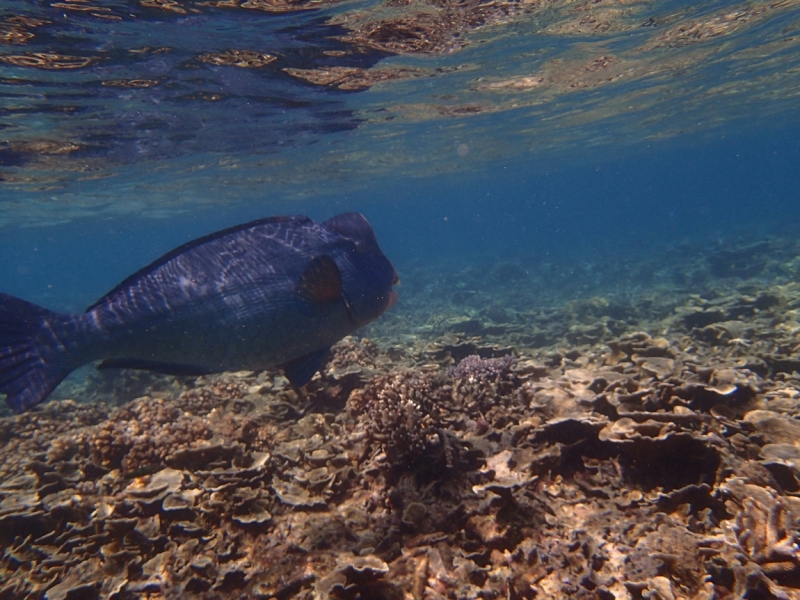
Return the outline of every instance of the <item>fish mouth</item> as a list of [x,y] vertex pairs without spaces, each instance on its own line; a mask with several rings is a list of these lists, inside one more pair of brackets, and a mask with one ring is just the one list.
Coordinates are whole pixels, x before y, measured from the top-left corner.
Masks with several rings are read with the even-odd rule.
[[389,299],[387,307],[387,309],[391,308],[397,301],[399,297],[399,295],[394,290],[390,290]]

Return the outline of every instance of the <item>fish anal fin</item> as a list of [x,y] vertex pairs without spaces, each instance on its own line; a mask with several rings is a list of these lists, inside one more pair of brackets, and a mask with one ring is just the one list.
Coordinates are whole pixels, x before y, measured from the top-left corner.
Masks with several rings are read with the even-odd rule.
[[321,350],[314,352],[292,360],[284,365],[284,372],[287,378],[295,387],[301,387],[310,381],[313,376],[323,365],[327,358],[330,347],[326,347]]
[[118,358],[120,359],[108,359],[101,362],[97,367],[99,369],[132,369],[145,370],[166,375],[185,376],[199,376],[208,374],[215,371],[201,366],[135,359]]

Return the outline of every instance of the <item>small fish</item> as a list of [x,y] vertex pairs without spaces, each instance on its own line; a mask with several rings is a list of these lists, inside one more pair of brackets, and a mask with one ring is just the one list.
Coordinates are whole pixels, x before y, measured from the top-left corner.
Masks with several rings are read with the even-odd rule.
[[135,368],[170,374],[198,375],[229,370],[260,370],[281,366],[292,384],[300,386],[308,382],[323,363],[332,344],[383,314],[396,300],[397,273],[379,247],[372,228],[362,214],[344,213],[318,224],[303,216],[265,218],[218,232],[180,246],[128,278],[80,315],[56,313],[7,294],[0,294],[0,393],[7,394],[6,401],[17,414],[42,402],[71,371],[87,363],[101,359],[100,368]]

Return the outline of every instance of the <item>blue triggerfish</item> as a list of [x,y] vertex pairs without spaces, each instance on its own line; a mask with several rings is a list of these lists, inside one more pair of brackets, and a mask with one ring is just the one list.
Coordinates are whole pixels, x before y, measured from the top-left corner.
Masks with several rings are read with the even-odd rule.
[[0,294],[0,391],[17,414],[42,402],[71,371],[87,363],[101,359],[100,367],[145,369],[168,374],[198,375],[229,370],[261,370],[281,366],[292,384],[300,386],[308,382],[323,363],[331,345],[380,316],[397,298],[393,288],[398,274],[379,247],[370,223],[359,213],[344,213],[318,224],[303,216],[266,218],[211,234],[178,247],[122,282],[82,314],[59,314],[7,294]]

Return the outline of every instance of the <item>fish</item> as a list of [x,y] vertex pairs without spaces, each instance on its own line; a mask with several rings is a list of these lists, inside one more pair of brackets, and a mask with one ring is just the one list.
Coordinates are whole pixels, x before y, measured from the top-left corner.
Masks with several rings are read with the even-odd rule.
[[210,234],[176,248],[130,276],[80,314],[57,313],[11,295],[0,293],[0,390],[12,410],[19,414],[44,401],[69,373],[83,365],[101,360],[97,368],[131,368],[176,375],[202,375],[225,371],[282,369],[292,385],[304,386],[322,366],[332,345],[382,315],[397,299],[398,274],[380,248],[371,225],[363,215],[351,211],[318,223],[304,216],[268,217]]

